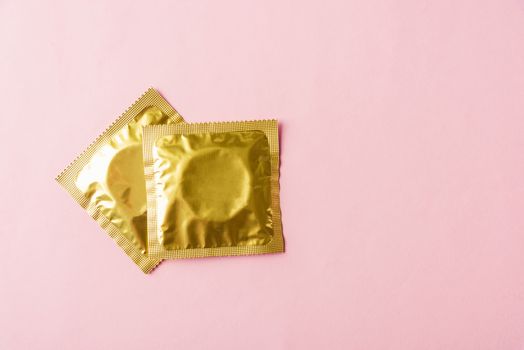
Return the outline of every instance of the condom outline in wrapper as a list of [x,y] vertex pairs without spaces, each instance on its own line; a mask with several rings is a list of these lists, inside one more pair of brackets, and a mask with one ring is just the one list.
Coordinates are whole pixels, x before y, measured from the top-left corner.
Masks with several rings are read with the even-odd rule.
[[79,156],[59,175],[56,179],[69,193],[127,254],[143,272],[149,273],[160,263],[162,259],[147,257],[146,198],[142,156],[142,127],[151,124],[180,123],[185,122],[178,112],[155,90],[150,88],[112,124]]
[[149,256],[167,259],[189,258],[213,256],[246,255],[284,252],[284,244],[282,232],[279,187],[279,158],[278,127],[276,119],[253,121],[180,124],[149,126],[144,127],[143,140],[147,201]]

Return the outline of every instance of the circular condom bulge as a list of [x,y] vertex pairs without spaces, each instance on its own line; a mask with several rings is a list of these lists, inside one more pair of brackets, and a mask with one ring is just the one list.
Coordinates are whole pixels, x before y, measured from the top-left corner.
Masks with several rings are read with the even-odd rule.
[[182,196],[193,212],[202,219],[210,221],[225,221],[233,217],[242,209],[247,206],[250,194],[250,175],[245,162],[239,156],[228,150],[222,149],[210,149],[193,154],[185,164],[182,170],[180,183]]
[[146,194],[145,181],[143,171],[143,161],[141,144],[132,145],[122,149],[114,156],[109,165],[107,176],[107,184],[110,192],[118,204],[122,205],[131,216],[138,216],[144,213],[146,209]]

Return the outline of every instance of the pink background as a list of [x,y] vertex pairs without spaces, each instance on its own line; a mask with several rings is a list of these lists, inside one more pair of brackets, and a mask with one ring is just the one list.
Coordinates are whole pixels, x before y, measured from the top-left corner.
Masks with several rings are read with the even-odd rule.
[[[1,165],[0,238],[3,243],[0,264],[0,349],[518,349],[524,349],[524,8],[523,0],[285,1],[47,1],[0,0],[0,153]],[[97,225],[53,180],[57,174],[149,86],[157,87],[188,121],[236,120],[275,117],[282,122],[281,196],[287,252],[281,255],[172,261],[163,264],[150,276],[142,274]]]

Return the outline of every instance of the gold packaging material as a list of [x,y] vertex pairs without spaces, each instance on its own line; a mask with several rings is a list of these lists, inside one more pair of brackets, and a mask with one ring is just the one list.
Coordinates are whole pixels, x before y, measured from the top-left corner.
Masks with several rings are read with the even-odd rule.
[[145,127],[143,140],[148,212],[149,256],[170,259],[212,256],[245,255],[282,252],[284,248],[279,197],[279,158],[278,127],[275,119],[244,122],[207,123],[149,126]]
[[173,107],[154,89],[149,89],[90,145],[87,149],[66,168],[56,179],[70,194],[100,225],[144,272],[148,273],[156,267],[161,259],[147,257],[148,246],[147,233],[146,195],[142,151],[142,128],[147,125],[180,123],[184,120]]

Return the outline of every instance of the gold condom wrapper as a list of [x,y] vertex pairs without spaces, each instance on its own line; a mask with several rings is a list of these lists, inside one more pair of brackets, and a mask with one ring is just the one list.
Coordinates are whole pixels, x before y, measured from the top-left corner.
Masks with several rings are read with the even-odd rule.
[[154,89],[149,89],[90,145],[87,149],[66,168],[56,179],[71,195],[100,225],[117,243],[134,262],[147,274],[162,260],[147,256],[147,210],[142,150],[142,128],[147,125],[180,123],[184,120],[173,107]]
[[185,124],[154,126],[145,126],[143,142],[148,211],[149,256],[174,259],[213,256],[260,254],[282,252],[284,248],[279,197],[279,159],[278,126],[275,120],[259,121]]

